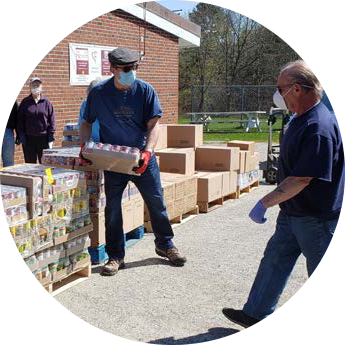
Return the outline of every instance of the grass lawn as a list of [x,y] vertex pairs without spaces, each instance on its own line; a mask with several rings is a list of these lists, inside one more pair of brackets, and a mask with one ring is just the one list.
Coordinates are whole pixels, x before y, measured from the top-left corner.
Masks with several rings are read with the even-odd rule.
[[[223,123],[225,124],[217,123],[210,123],[209,128],[210,132],[204,132],[204,140],[207,141],[215,140],[219,141],[242,140],[252,141],[259,142],[268,142],[268,130],[267,119],[261,119],[260,122],[260,127],[262,131],[258,132],[256,128],[250,129],[249,132],[244,132],[242,128],[238,124],[234,123]],[[278,131],[281,127],[281,120],[277,120],[273,127],[273,133],[272,138],[274,143],[277,143],[279,140],[279,133]],[[179,124],[189,124],[189,118],[183,117],[179,117]],[[227,133],[212,133],[212,131],[232,131]],[[233,120],[237,120],[234,117]]]

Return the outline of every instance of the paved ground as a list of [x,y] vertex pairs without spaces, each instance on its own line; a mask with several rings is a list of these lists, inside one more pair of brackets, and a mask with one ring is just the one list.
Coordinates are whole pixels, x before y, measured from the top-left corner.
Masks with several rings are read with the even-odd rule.
[[[247,195],[226,205],[206,214],[202,214],[175,229],[175,244],[188,258],[188,263],[182,268],[172,267],[165,260],[154,255],[153,234],[146,234],[144,238],[126,251],[126,268],[113,277],[104,277],[99,274],[101,266],[93,266],[91,277],[84,282],[60,294],[56,298],[61,304],[85,321],[105,331],[128,339],[155,344],[189,344],[213,340],[230,335],[243,329],[231,323],[222,316],[221,310],[224,306],[241,308],[246,299],[267,241],[273,232],[278,209],[277,207],[268,210],[267,214],[268,222],[264,225],[256,225],[246,216],[257,200],[275,187],[262,183],[259,188]],[[280,305],[286,302],[303,284],[307,278],[304,259],[302,257],[298,262],[280,301]],[[260,152],[262,161],[266,159],[266,145],[258,143],[257,148]]]

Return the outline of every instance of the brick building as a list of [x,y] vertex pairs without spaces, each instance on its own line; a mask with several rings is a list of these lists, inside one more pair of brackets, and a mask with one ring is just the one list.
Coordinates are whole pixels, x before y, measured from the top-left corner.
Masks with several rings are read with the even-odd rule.
[[[29,92],[28,80],[35,76],[41,78],[43,85],[43,93],[54,106],[56,129],[54,146],[61,146],[63,125],[67,122],[77,122],[80,104],[86,95],[87,85],[70,85],[70,66],[69,47],[70,43],[115,47],[125,47],[146,53],[137,72],[137,77],[150,83],[158,94],[163,111],[162,123],[176,123],[178,118],[178,57],[179,49],[187,47],[200,46],[200,27],[168,10],[155,2],[149,2],[115,10],[92,20],[76,30],[66,37],[49,52],[37,66],[27,80],[16,100],[20,102]],[[21,145],[15,151],[15,164],[24,163]]]

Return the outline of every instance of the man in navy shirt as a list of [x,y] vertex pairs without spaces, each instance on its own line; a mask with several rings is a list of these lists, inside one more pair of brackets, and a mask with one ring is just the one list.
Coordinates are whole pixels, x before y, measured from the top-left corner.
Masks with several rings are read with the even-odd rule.
[[158,122],[162,112],[157,96],[153,88],[147,83],[136,78],[139,56],[137,52],[124,48],[116,48],[108,56],[113,77],[97,84],[89,93],[80,130],[82,145],[90,139],[92,123],[97,119],[99,123],[100,142],[139,148],[141,152],[141,166],[136,171],[140,176],[117,173],[108,171],[104,171],[105,179],[106,207],[105,212],[106,244],[105,248],[109,258],[102,271],[102,275],[115,275],[119,269],[124,268],[125,245],[123,235],[121,204],[122,194],[129,180],[133,181],[139,190],[149,210],[152,227],[155,237],[155,250],[158,255],[165,257],[175,266],[183,266],[186,261],[186,257],[182,257],[172,241],[174,235],[168,218],[162,196],[159,170],[153,150],[158,138]]
[[327,249],[337,224],[342,204],[344,188],[344,151],[339,128],[335,117],[321,101],[322,89],[320,83],[304,61],[299,60],[288,64],[281,70],[277,82],[277,91],[274,97],[279,98],[289,111],[295,113],[282,140],[278,165],[278,187],[259,201],[250,212],[249,217],[254,221],[262,225],[266,220],[264,216],[267,208],[279,204],[280,210],[276,225],[276,230],[267,245],[247,301],[241,311],[225,307],[222,312],[230,320],[245,327],[251,326],[269,315],[274,311],[288,279],[298,258],[302,253],[306,258],[307,270],[309,276],[313,273]]

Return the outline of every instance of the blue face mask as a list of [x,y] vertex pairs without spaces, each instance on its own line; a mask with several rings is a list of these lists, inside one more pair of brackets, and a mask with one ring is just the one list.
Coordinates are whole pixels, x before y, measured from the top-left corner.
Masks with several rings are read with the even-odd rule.
[[118,82],[123,85],[126,86],[131,86],[134,81],[135,81],[136,77],[136,71],[130,70],[132,71],[126,72],[120,72],[119,75]]

